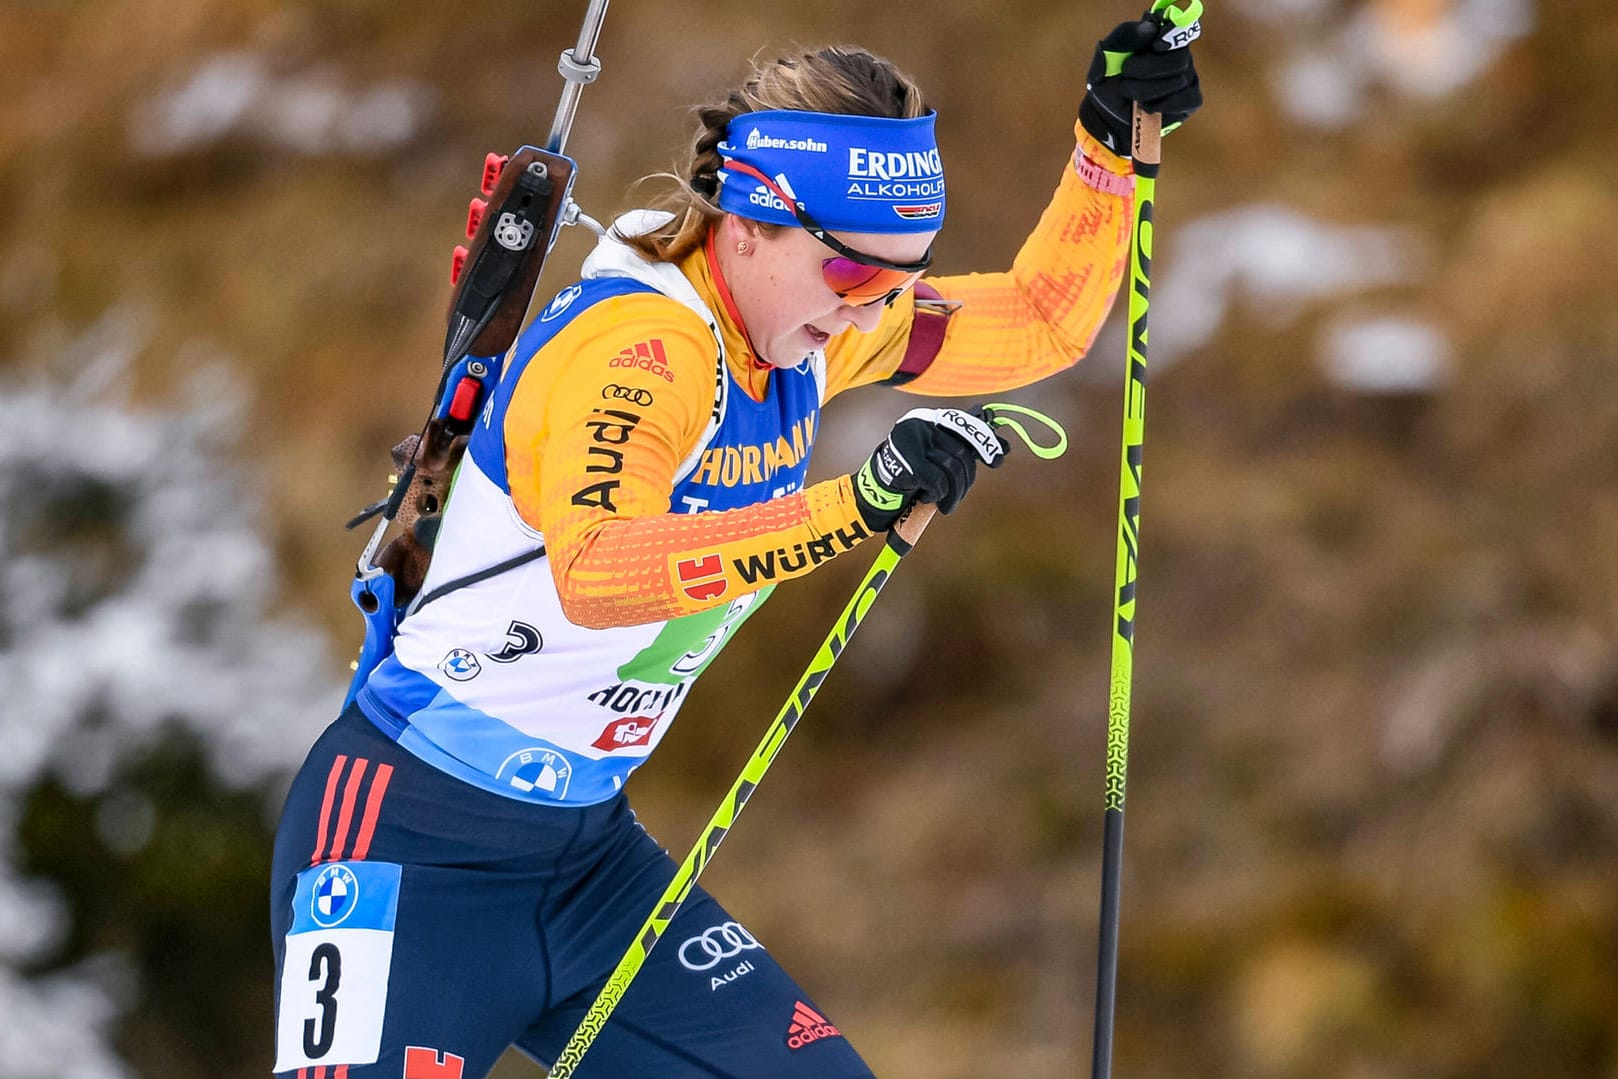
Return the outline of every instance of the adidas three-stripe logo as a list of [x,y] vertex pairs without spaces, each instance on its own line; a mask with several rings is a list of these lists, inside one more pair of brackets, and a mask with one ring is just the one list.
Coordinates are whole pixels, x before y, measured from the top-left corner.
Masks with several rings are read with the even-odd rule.
[[[316,842],[310,864],[343,860],[366,860],[382,805],[393,771],[392,766],[378,763],[373,770],[369,759],[339,755],[335,757],[326,782],[320,813]],[[369,779],[369,788],[356,830],[354,826],[361,791]],[[335,828],[331,819],[336,810]]]
[[786,1036],[786,1042],[790,1050],[797,1050],[822,1039],[841,1036],[840,1031],[825,1018],[802,1002],[798,1000]]

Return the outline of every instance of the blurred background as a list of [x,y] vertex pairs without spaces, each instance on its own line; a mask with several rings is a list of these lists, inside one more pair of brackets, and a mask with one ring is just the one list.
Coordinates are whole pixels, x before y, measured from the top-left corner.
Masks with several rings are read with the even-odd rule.
[[[1167,144],[1159,194],[1116,1075],[1333,1078],[1618,1077],[1618,270],[1617,16],[1592,0],[1219,0],[1196,50],[1209,105]],[[585,2],[9,1],[0,6],[0,1022],[0,1077],[267,1076],[272,1034],[266,887],[271,836],[287,778],[336,707],[361,633],[346,587],[362,539],[341,522],[384,490],[388,446],[420,422],[439,364],[449,259],[487,152],[545,138]],[[1087,1075],[1093,988],[1123,343],[1121,307],[1079,368],[1018,395],[1068,423],[1075,448],[1054,465],[1019,454],[908,559],[705,881],[783,959],[885,1078]],[[1005,268],[1056,184],[1094,42],[1134,7],[1013,0],[912,5],[614,0],[572,142],[584,209],[603,219],[634,204],[631,180],[673,165],[694,126],[688,109],[739,80],[748,57],[836,41],[867,45],[917,76],[936,105],[952,196],[940,272]],[[782,589],[713,668],[632,794],[652,832],[683,853],[806,663],[869,560],[862,553]],[[830,409],[816,470],[851,468],[913,398],[868,388]],[[575,230],[559,244],[541,293],[565,285],[588,243]],[[539,1073],[512,1055],[501,1079]]]

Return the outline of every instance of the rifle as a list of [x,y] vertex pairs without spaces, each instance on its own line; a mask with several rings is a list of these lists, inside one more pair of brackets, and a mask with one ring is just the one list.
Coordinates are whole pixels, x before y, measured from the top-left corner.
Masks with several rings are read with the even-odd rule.
[[[347,522],[350,530],[376,517],[376,525],[357,562],[350,596],[365,620],[365,636],[344,705],[350,704],[373,669],[391,653],[398,624],[419,598],[447,493],[477,417],[501,376],[505,360],[525,321],[541,274],[562,226],[582,223],[600,235],[605,231],[570,198],[577,166],[564,152],[584,86],[597,78],[602,67],[594,54],[609,0],[590,0],[576,45],[560,54],[558,71],[566,81],[545,148],[524,145],[511,155],[486,155],[479,197],[472,198],[465,227],[469,245],[454,249],[443,361],[431,412],[422,428],[393,447],[389,494]],[[383,538],[397,524],[395,537],[383,547]]]

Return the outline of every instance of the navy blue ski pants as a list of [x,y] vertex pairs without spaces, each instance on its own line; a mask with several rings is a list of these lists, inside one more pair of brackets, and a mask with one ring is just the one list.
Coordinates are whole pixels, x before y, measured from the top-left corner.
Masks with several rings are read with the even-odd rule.
[[[468,1079],[482,1078],[513,1043],[540,1063],[552,1063],[671,878],[677,866],[636,821],[624,797],[584,808],[535,806],[476,789],[427,765],[399,747],[355,709],[349,709],[321,735],[291,787],[277,836],[271,885],[272,935],[276,963],[277,1075],[304,1079]],[[858,1079],[872,1074],[843,1036],[752,935],[701,888],[695,888],[577,1069],[580,1079]]]

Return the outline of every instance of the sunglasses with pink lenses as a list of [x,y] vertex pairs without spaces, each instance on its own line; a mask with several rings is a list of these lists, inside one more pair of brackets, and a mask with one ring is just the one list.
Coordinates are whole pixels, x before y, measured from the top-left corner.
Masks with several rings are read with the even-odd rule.
[[931,263],[931,247],[917,262],[897,263],[858,251],[841,242],[815,221],[801,202],[790,196],[777,184],[759,170],[742,162],[726,161],[725,167],[745,174],[759,181],[788,208],[803,229],[838,254],[822,261],[822,275],[829,289],[850,305],[863,306],[879,302],[890,304],[915,284]]

